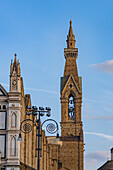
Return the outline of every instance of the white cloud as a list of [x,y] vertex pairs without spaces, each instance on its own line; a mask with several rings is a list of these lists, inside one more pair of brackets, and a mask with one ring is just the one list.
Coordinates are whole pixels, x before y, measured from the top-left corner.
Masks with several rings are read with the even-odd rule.
[[84,118],[92,120],[106,120],[113,121],[113,116],[104,116],[106,115],[101,116],[97,116],[85,115]]
[[47,93],[56,94],[58,95],[59,93],[55,91],[48,90],[35,88],[25,88],[26,90],[37,91],[43,92]]
[[96,64],[92,64],[91,66],[103,72],[104,72],[108,73],[113,74],[113,60],[109,60],[107,61],[103,62],[105,63]]
[[113,140],[113,136],[104,134],[103,133],[91,132],[85,132],[85,135],[94,135],[105,138],[109,140]]
[[109,106],[113,106],[113,103],[112,103],[110,104],[109,105]]
[[88,102],[98,103],[101,104],[99,103],[104,104],[110,104],[105,101],[101,101],[96,99],[90,99],[84,98],[85,101]]
[[103,161],[105,158],[106,160],[111,158],[110,157],[109,151],[94,151],[96,152],[91,152],[86,154],[85,156],[87,159],[91,159],[97,161]]
[[99,167],[109,159],[110,159],[110,155],[109,151],[96,151],[94,152],[90,152],[85,155],[85,167],[87,167],[91,170],[99,168]]
[[[55,91],[42,89],[34,88],[25,88],[25,90],[34,91],[38,91],[46,93],[57,94],[58,96],[59,93]],[[2,86],[8,87],[8,84],[1,82],[0,84],[2,84]]]

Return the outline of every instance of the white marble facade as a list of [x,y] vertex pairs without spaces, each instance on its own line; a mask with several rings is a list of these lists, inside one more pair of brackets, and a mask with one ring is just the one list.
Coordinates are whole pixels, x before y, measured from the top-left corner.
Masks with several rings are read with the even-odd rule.
[[17,63],[16,54],[15,57],[14,63],[11,62],[10,79],[10,88],[9,92],[6,91],[0,83],[0,150],[1,154],[0,165],[0,169],[3,170],[19,170],[20,168],[20,163],[19,159],[20,153],[20,144],[17,140],[19,132],[20,126],[20,122],[21,104],[21,95],[20,91],[21,87],[20,67],[18,61]]

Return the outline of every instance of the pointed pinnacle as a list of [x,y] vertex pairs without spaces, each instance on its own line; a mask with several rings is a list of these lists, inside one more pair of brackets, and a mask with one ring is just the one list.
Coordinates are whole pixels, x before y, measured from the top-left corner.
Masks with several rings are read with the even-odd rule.
[[16,58],[17,54],[15,52],[15,57],[14,62],[16,65],[17,61],[17,56]]
[[70,24],[72,27],[72,20],[70,20]]
[[73,35],[72,22],[72,20],[70,20],[70,25],[69,32],[69,36]]

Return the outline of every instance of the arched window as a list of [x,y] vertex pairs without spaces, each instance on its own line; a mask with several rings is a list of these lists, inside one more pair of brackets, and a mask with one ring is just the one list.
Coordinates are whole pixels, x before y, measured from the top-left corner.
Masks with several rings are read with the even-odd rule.
[[3,105],[3,109],[6,109],[6,105]]
[[69,120],[70,119],[74,118],[74,98],[71,94],[69,97],[68,110],[69,116]]
[[16,127],[16,125],[17,117],[15,113],[13,113],[11,119],[11,125],[12,127]]
[[11,142],[11,156],[16,156],[16,138],[14,137],[12,137]]

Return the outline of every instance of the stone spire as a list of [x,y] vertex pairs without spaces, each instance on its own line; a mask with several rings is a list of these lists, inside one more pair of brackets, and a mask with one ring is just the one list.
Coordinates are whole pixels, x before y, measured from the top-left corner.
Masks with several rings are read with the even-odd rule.
[[73,76],[78,86],[79,86],[79,79],[78,74],[76,61],[78,54],[78,48],[75,48],[75,37],[73,33],[72,25],[72,21],[70,21],[70,25],[69,32],[67,36],[67,48],[64,48],[64,55],[66,59],[64,74],[62,87],[62,91],[64,87],[68,77],[71,75]]
[[10,71],[10,75],[13,71],[13,61],[11,59]]
[[14,62],[15,66],[17,63],[17,54],[15,52],[15,57]]
[[[67,48],[64,49],[64,53],[66,61],[65,62],[64,76],[61,79],[61,123],[61,136],[60,140],[62,141],[62,147],[61,156],[62,168],[60,169],[65,169],[65,166],[67,169],[76,170],[82,170],[84,169],[83,158],[84,147],[83,134],[82,124],[81,115],[82,97],[81,78],[78,74],[76,61],[78,53],[78,49],[76,48],[75,47],[75,37],[73,33],[72,25],[72,21],[70,21],[69,34],[68,32],[67,41]],[[65,161],[64,159],[65,156]]]
[[17,60],[17,54],[15,52],[15,56],[14,54],[15,57],[14,60],[14,64],[12,60],[11,61],[10,71],[10,75],[12,75],[15,70],[15,72],[19,77],[21,73],[20,66],[19,60],[18,62]]
[[70,23],[69,34],[67,35],[72,36],[73,35],[72,22],[72,20],[70,20]]
[[15,53],[14,57],[15,55],[14,60],[11,60],[10,71],[10,92],[14,92],[12,91],[17,92],[21,92],[21,73],[20,64],[18,60],[17,61],[17,56]]
[[75,44],[76,40],[75,39],[75,35],[73,33],[72,25],[72,21],[70,19],[70,25],[69,32],[67,36],[67,48],[75,48]]

